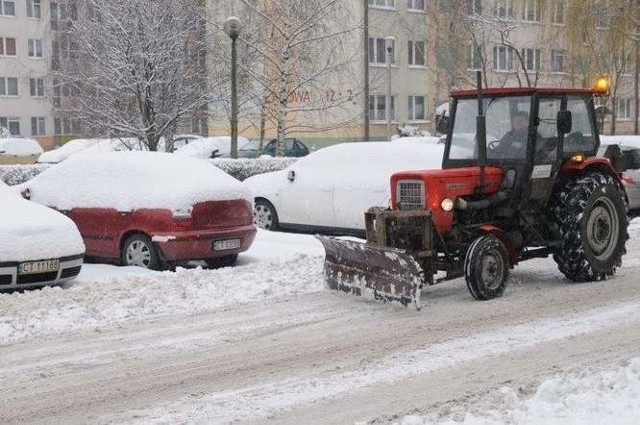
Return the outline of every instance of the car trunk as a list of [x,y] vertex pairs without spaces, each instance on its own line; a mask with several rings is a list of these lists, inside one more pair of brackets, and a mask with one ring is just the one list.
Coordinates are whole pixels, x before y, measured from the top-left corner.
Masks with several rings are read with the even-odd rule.
[[210,201],[198,203],[194,205],[192,213],[192,220],[194,229],[226,228],[240,226],[249,225],[253,223],[253,215],[252,208],[249,202],[245,200],[226,200],[224,201]]

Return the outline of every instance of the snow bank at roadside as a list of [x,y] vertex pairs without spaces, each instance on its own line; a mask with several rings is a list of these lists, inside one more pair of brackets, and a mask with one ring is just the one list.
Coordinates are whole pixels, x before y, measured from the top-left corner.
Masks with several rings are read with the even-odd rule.
[[462,420],[438,419],[432,417],[412,415],[403,417],[396,425],[424,425],[428,424],[451,425],[457,424],[474,425],[525,424],[531,425],[608,423],[621,425],[637,423],[640,412],[640,356],[619,368],[604,371],[586,370],[561,374],[542,383],[533,396],[527,399],[523,398],[512,387],[502,387],[496,395],[499,405],[498,409],[467,413]]

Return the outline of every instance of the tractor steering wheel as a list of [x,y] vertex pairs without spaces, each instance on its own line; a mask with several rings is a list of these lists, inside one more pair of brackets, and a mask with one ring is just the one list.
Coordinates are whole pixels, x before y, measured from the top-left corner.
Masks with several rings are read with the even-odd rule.
[[576,131],[569,134],[565,137],[565,146],[566,150],[570,151],[574,151],[578,150],[582,147],[583,135],[580,131]]

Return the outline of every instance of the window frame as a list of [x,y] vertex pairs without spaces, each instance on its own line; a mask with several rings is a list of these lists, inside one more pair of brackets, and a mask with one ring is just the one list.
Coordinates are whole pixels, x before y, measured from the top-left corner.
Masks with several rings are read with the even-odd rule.
[[[551,49],[550,56],[550,71],[555,74],[561,74],[565,73],[564,67],[564,63],[565,53],[564,49]],[[553,65],[558,64],[559,63],[561,65],[559,70],[553,68],[557,68]],[[558,62],[557,58],[561,58],[562,59]]]
[[[409,95],[407,105],[408,106],[407,115],[409,121],[422,121],[426,120],[426,95]],[[417,98],[422,100],[421,109],[422,107],[422,112],[421,116],[416,116],[416,102]]]
[[[15,0],[0,0],[0,16],[7,17],[16,17]],[[14,13],[10,14],[6,13],[6,5],[8,4],[12,4],[12,12]]]
[[[20,121],[20,117],[4,117],[0,116],[0,126],[7,128],[10,132],[12,136],[17,136],[21,135]],[[17,124],[17,131],[12,131],[12,127],[14,129]]]
[[[539,48],[523,48],[521,52],[524,62],[524,66],[527,73],[535,73],[541,71],[540,62],[541,53]],[[532,67],[529,65],[533,65]]]
[[34,136],[42,136],[46,135],[46,118],[41,116],[36,116],[38,117],[31,117],[31,135]]
[[41,77],[37,78],[29,78],[30,93],[31,98],[45,98],[45,79]]
[[[523,0],[522,19],[523,22],[541,22],[541,13],[538,0]],[[533,19],[528,19],[528,14],[533,14]]]
[[[500,19],[506,20],[510,21],[515,19],[514,11],[513,6],[513,0],[495,0],[494,7],[494,16]],[[504,15],[503,17],[502,10],[504,10]]]
[[42,4],[41,0],[26,0],[27,6],[27,17],[33,19],[42,19]]
[[[552,0],[550,16],[551,24],[556,25],[565,25],[566,15],[566,0]],[[557,17],[561,17],[560,21]]]
[[28,57],[32,59],[43,59],[43,44],[42,39],[32,38],[28,38]]
[[[424,68],[426,65],[426,44],[424,41],[420,41],[408,40],[407,44],[408,48],[408,65],[411,67],[415,67]],[[422,63],[416,63],[416,59],[419,55],[420,51],[419,47],[421,44],[421,53]]]
[[[10,97],[14,98],[19,97],[20,93],[19,86],[19,79],[16,77],[8,77],[0,76],[0,88],[4,93],[0,92],[0,96],[5,97]],[[9,80],[15,81],[15,94],[11,94],[9,88],[10,88],[9,84]]]
[[[397,10],[396,0],[368,0],[368,4],[369,8],[378,9],[393,10]],[[381,3],[383,4],[378,4]]]
[[[633,102],[632,104],[633,98],[618,98],[617,101],[616,115],[616,119],[623,121],[631,120],[633,116],[632,112]],[[625,113],[623,115],[621,111]]]
[[[514,57],[513,50],[510,46],[500,45],[495,45],[493,51],[493,67],[494,71],[499,72],[514,72]],[[504,68],[499,67],[500,63],[500,51],[504,50],[504,59],[506,67]]]
[[[395,96],[392,95],[389,102],[389,97],[385,94],[370,94],[369,97],[369,109],[368,107],[370,122],[384,123],[388,121],[388,120],[395,121]],[[380,100],[384,100],[384,117],[379,117],[378,114],[382,109],[378,108],[381,104]],[[388,116],[389,112],[390,108],[390,117]]]
[[[368,59],[371,66],[386,66],[387,64],[386,38],[384,37],[377,37],[369,37],[369,55]],[[392,40],[391,53],[391,65],[395,65],[395,40]],[[380,62],[378,57],[380,52],[378,49],[382,48],[383,54],[383,60],[384,61]]]
[[[425,12],[426,10],[426,0],[407,0],[407,7],[408,11],[413,12]],[[419,2],[422,3],[422,7],[417,7],[419,6],[415,4]]]
[[[0,37],[0,56],[13,57],[17,56],[17,42],[16,38],[12,37]],[[9,54],[8,44],[8,40],[12,40],[13,54]]]

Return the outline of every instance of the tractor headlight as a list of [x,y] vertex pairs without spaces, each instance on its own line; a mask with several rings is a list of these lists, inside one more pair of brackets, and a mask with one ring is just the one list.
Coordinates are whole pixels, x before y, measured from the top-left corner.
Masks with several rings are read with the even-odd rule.
[[444,211],[448,212],[452,210],[454,206],[454,202],[453,200],[449,198],[444,198],[441,203],[441,207]]

